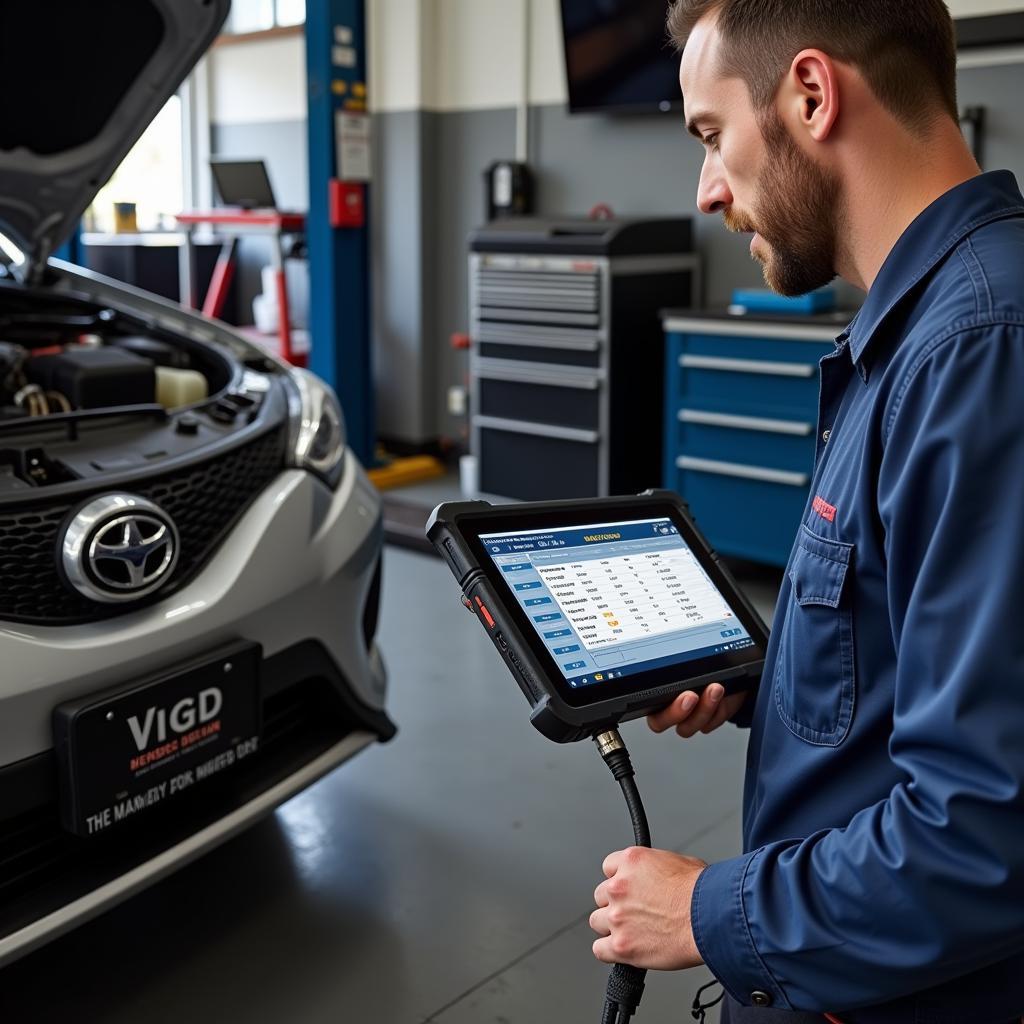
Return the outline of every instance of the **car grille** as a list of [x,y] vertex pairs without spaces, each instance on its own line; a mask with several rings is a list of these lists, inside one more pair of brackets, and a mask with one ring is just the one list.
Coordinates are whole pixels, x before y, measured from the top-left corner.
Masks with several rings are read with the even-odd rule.
[[[282,426],[226,454],[173,473],[141,480],[127,489],[158,504],[174,520],[180,535],[180,555],[174,574],[154,599],[162,599],[186,584],[207,562],[248,505],[282,469],[285,430]],[[99,489],[70,501],[46,502],[0,512],[0,616],[2,620],[52,625],[90,622],[138,608],[142,602],[111,606],[91,602],[63,583],[58,568],[60,529],[71,511],[104,490]]]

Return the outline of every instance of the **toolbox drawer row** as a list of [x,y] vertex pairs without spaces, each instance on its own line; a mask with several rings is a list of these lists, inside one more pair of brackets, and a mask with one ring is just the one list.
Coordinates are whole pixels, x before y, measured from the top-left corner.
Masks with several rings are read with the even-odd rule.
[[784,566],[808,497],[814,458],[819,386],[819,359],[834,349],[834,332],[829,328],[793,327],[753,322],[743,324],[743,334],[734,322],[666,320],[666,388],[664,450],[664,485],[682,494],[714,547],[724,554]]

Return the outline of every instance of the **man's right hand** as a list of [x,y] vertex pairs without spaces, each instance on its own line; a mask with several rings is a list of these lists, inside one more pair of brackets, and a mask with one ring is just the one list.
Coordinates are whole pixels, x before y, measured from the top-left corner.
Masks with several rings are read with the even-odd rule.
[[724,687],[717,682],[706,687],[701,695],[688,690],[680,695],[667,707],[646,717],[649,726],[655,733],[661,733],[674,726],[679,736],[690,738],[698,732],[707,734],[718,728],[739,711],[748,695],[746,691],[726,697]]

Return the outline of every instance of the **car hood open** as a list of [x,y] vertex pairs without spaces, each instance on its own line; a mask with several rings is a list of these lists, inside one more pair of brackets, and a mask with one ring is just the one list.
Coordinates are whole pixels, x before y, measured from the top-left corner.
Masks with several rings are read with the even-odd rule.
[[0,20],[0,58],[5,87],[0,98],[0,231],[7,239],[0,247],[0,260],[8,262],[19,279],[30,282],[41,278],[47,258],[68,236],[97,193],[212,42],[228,14],[230,0],[35,0],[4,4]]

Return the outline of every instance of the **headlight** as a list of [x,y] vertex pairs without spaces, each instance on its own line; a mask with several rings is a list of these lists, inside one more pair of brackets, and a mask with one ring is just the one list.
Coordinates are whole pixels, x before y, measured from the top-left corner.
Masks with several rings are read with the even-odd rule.
[[337,398],[332,389],[312,373],[301,369],[292,369],[291,381],[294,386],[290,412],[292,425],[291,436],[292,464],[315,473],[333,487],[341,477],[346,443],[346,432],[343,414]]

